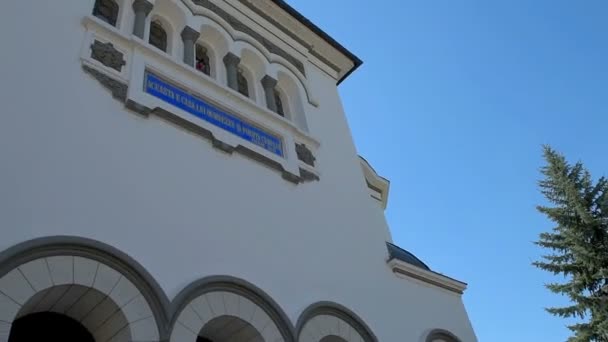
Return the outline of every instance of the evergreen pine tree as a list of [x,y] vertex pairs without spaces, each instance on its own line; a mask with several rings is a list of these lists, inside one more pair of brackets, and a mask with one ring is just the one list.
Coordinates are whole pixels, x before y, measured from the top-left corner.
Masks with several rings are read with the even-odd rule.
[[545,309],[551,314],[562,317],[576,317],[582,322],[568,327],[573,333],[570,342],[608,342],[608,180],[603,177],[594,183],[590,174],[580,162],[571,166],[563,156],[545,145],[544,154],[547,164],[541,169],[545,179],[540,181],[540,190],[552,206],[539,206],[538,210],[554,222],[555,226],[551,232],[542,233],[536,244],[553,252],[542,257],[542,261],[533,262],[534,266],[565,277],[565,282],[546,284],[547,288],[554,293],[567,296],[570,300],[570,306]]

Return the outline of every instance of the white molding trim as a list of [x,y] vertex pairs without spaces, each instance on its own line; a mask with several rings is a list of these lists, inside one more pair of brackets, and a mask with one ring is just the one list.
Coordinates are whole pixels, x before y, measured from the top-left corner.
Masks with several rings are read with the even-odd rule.
[[[349,58],[295,18],[271,1],[265,0],[249,1],[254,6],[270,16],[285,28],[311,46],[311,49],[341,69],[339,73],[335,71],[326,64],[315,57],[308,50],[305,54],[309,60],[322,69],[337,80],[343,77],[345,73],[354,67],[353,63]],[[242,12],[247,13],[248,18],[256,18],[255,22],[271,34],[298,52],[302,54],[302,46],[274,25],[238,2],[234,3],[225,1],[219,2],[218,5],[226,4]],[[277,28],[274,30],[268,30],[268,27]],[[191,0],[182,0],[186,2],[191,2]]]
[[396,259],[388,260],[388,266],[390,267],[394,274],[401,278],[411,278],[449,291],[461,295],[467,288],[467,284],[432,271],[428,271],[402,261]]
[[367,183],[366,186],[369,188],[370,196],[381,203],[383,209],[386,209],[388,202],[390,184],[389,180],[379,175],[363,157],[359,156],[361,167]]

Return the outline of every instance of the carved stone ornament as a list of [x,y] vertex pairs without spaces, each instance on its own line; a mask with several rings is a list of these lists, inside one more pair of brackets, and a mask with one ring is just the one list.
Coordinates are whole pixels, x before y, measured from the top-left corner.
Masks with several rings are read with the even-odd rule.
[[117,99],[122,101],[126,101],[127,95],[128,86],[125,84],[116,80],[97,70],[86,65],[83,65],[83,70],[93,76],[101,84],[106,88],[111,91],[113,97]]
[[303,182],[319,181],[320,179],[317,175],[311,172],[301,168],[299,169],[300,175],[300,181]]
[[296,149],[297,155],[299,160],[309,165],[314,167],[314,164],[316,159],[313,154],[311,150],[307,148],[305,144],[297,144],[296,142]]
[[98,61],[103,64],[103,65],[116,70],[120,72],[122,68],[126,63],[123,54],[115,48],[111,42],[103,43],[97,40],[91,45],[92,54],[91,52],[91,58]]

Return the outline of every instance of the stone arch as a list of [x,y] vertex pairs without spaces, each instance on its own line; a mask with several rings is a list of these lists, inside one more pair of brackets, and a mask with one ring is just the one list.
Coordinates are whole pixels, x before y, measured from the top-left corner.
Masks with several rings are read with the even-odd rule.
[[371,330],[360,317],[350,310],[339,304],[331,302],[320,302],[313,304],[303,311],[298,320],[296,330],[299,342],[315,342],[328,340],[337,342],[341,339],[350,342],[378,342],[378,340]]
[[224,56],[230,51],[230,42],[228,33],[225,32],[221,26],[215,25],[211,22],[200,25],[200,35],[197,43],[207,47],[211,65],[211,76],[217,80],[220,84],[226,84],[226,72],[224,64],[222,61]]
[[303,96],[301,96],[302,99],[306,99],[311,103],[313,102],[312,95],[308,85],[307,79],[299,70],[279,56],[274,55],[271,61],[269,67],[273,72],[277,73],[282,71],[298,84],[302,91]]
[[202,279],[193,283],[181,291],[174,301],[174,315],[172,319],[173,330],[169,342],[190,341],[196,341],[197,335],[204,331],[205,326],[217,318],[224,317],[241,320],[252,326],[266,342],[277,341],[294,342],[293,327],[288,317],[276,302],[260,289],[245,281],[237,278],[226,276],[215,276]]
[[[10,331],[12,323],[18,318],[37,312],[58,312],[81,322],[100,341],[151,341],[158,341],[164,334],[168,313],[168,300],[158,285],[144,268],[125,254],[112,247],[94,240],[74,237],[59,236],[35,239],[19,244],[0,253],[0,326],[0,331]],[[4,341],[1,333],[0,341]]]
[[285,93],[286,101],[288,102],[289,114],[290,120],[299,128],[306,132],[308,131],[308,125],[302,100],[302,94],[296,81],[286,72],[280,69],[277,74],[277,87]]
[[[196,6],[196,8],[188,8],[194,17],[200,18],[205,21],[205,25],[209,25],[214,27],[223,34],[230,45],[250,46],[262,56],[268,65],[283,68],[290,71],[300,83],[304,91],[305,98],[312,104],[318,106],[317,102],[313,98],[313,94],[306,80],[306,76],[290,62],[284,58],[276,54],[271,53],[263,44],[246,33],[234,29],[231,24],[222,17],[202,6]],[[222,57],[229,51],[224,52],[219,52]],[[237,52],[235,55],[239,55]]]
[[425,342],[460,342],[460,339],[450,332],[446,330],[440,329],[435,329],[430,332],[425,340]]
[[187,21],[186,12],[171,0],[157,0],[150,14],[151,22],[155,20],[160,22],[167,33],[168,39],[167,44],[168,46],[167,53],[175,56],[176,52],[183,51],[183,43],[179,35],[181,32],[181,28],[187,25]]
[[[260,79],[266,74],[271,75],[281,72],[287,77],[291,79],[297,89],[298,99],[307,98],[310,100],[310,94],[306,84],[305,77],[296,68],[279,56],[271,53],[261,44],[255,40],[250,38],[243,33],[237,32],[238,36],[243,36],[247,37],[234,38],[234,48],[237,52],[234,54],[241,56],[242,59],[244,54],[251,54],[257,60],[260,77]],[[303,98],[300,94],[300,86],[302,90]]]

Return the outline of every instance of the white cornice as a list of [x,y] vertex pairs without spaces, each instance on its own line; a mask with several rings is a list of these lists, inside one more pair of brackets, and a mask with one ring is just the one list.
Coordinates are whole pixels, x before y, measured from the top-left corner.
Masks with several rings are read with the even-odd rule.
[[392,259],[388,261],[388,265],[397,276],[404,278],[412,278],[419,281],[456,293],[460,295],[463,294],[467,287],[466,283],[445,276],[432,271],[428,271],[397,259]]
[[[341,70],[336,70],[339,80],[355,66],[352,60],[329,43],[324,39],[314,32],[308,27],[299,21],[270,0],[256,0],[247,2],[266,14],[282,26],[307,44],[309,49],[309,53],[316,53]],[[268,21],[256,14],[255,15],[265,22]]]
[[389,192],[390,186],[390,182],[386,179],[377,174],[375,170],[371,166],[363,157],[359,156],[360,160],[361,167],[363,171],[367,184],[371,191],[375,194],[379,194],[381,198],[376,198],[374,195],[373,197],[377,199],[382,203],[382,208],[386,209],[388,201]]

